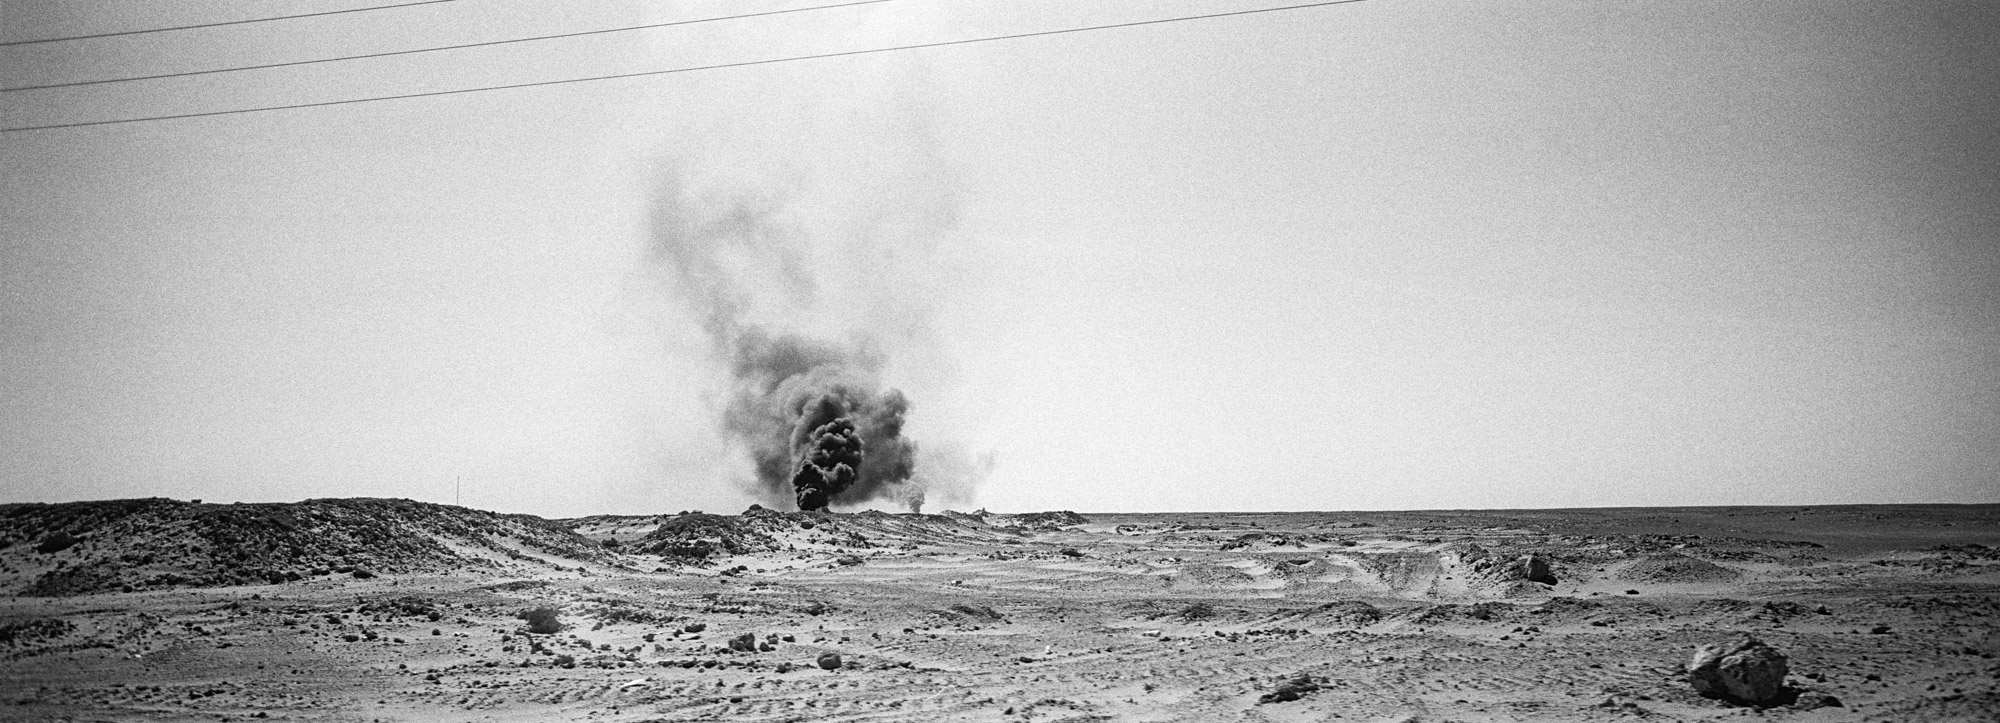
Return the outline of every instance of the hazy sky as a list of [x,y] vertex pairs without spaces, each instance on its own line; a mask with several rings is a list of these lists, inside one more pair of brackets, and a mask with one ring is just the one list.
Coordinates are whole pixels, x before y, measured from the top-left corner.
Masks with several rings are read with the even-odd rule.
[[[0,134],[0,502],[162,496],[222,502],[381,495],[464,504],[552,516],[741,509],[748,463],[716,432],[717,365],[658,260],[651,217],[671,188],[724,188],[765,199],[815,264],[816,292],[780,321],[809,334],[886,340],[888,381],[911,393],[910,435],[921,444],[992,454],[992,474],[960,508],[1178,511],[2000,501],[2000,7],[1988,2],[1370,2],[1117,30],[599,82],[214,117]],[[683,67],[1282,5],[1242,1],[899,0],[869,6],[371,60],[0,95],[6,127],[310,102]],[[5,86],[289,61],[800,7],[813,1],[460,0],[428,6],[0,49]],[[284,2],[7,0],[0,36],[17,40],[366,6],[365,0]]]

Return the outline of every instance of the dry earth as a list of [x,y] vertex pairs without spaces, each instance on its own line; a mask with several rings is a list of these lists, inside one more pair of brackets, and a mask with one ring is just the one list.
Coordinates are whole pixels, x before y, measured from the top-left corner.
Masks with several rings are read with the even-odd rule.
[[[790,514],[611,516],[555,521],[395,500],[323,500],[287,505],[211,505],[141,500],[0,508],[0,719],[103,721],[246,720],[351,721],[1177,721],[1703,720],[1755,716],[1804,721],[2000,720],[2000,506],[1866,506],[1371,513],[1024,515]],[[1790,656],[1789,692],[1765,709],[1697,696],[1680,671],[1694,647],[1748,631]],[[565,629],[533,635],[521,612],[552,607]],[[836,670],[817,665],[828,652],[841,656]]]

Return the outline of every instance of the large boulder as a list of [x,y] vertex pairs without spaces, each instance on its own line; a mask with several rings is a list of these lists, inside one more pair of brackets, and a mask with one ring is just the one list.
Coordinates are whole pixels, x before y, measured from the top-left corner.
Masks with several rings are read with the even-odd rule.
[[1537,554],[1529,554],[1520,559],[1518,564],[1522,577],[1528,581],[1553,585],[1558,582],[1552,571],[1547,558]]
[[1687,667],[1689,684],[1698,692],[1745,703],[1757,704],[1772,701],[1782,691],[1788,670],[1786,656],[1750,636],[1744,635],[1730,643],[1704,645],[1697,648]]

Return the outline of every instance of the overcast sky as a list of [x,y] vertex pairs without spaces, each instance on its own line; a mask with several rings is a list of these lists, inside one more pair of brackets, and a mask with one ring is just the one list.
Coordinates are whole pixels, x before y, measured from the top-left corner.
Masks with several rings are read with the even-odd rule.
[[[991,474],[958,509],[1121,511],[1294,510],[2000,501],[2000,6],[1984,2],[1516,2],[1373,0],[1333,7],[690,73],[291,110],[0,134],[0,502],[163,496],[227,502],[380,495],[451,503],[545,516],[742,509],[749,463],[717,430],[718,364],[659,259],[654,214],[672,188],[726,188],[767,199],[816,263],[817,295],[777,323],[817,337],[886,339],[886,382],[910,393],[909,436],[991,461]],[[0,120],[12,127],[336,100],[755,60],[1283,5],[1270,1],[899,0],[862,7],[300,67],[3,94]],[[5,86],[281,62],[801,7],[814,1],[462,0],[417,7],[0,49]],[[367,1],[8,1],[1,35],[15,41],[365,6]]]

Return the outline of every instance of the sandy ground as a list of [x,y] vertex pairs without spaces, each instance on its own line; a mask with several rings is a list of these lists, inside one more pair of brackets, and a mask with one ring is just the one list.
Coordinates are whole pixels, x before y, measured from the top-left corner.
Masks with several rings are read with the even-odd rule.
[[[1753,716],[1805,721],[2000,719],[2000,506],[1845,506],[1474,512],[1094,515],[1067,529],[1020,531],[993,519],[864,514],[779,536],[784,550],[714,556],[699,566],[633,553],[592,561],[525,559],[461,574],[329,575],[285,583],[0,599],[0,719],[100,721],[259,720],[334,721],[1277,721],[1708,720]],[[1791,694],[1765,709],[1696,696],[1680,671],[1694,647],[1747,631],[1789,656]],[[631,548],[664,517],[569,520],[583,535]],[[8,590],[59,561],[17,544],[3,550]],[[540,605],[558,609],[563,631],[534,636],[517,614]],[[1532,553],[1551,563],[1554,584],[1524,580],[1512,563]],[[1309,682],[1294,700],[1261,700],[1302,674]],[[753,633],[751,650],[730,650],[731,639]],[[817,665],[826,652],[841,656],[835,670]]]

